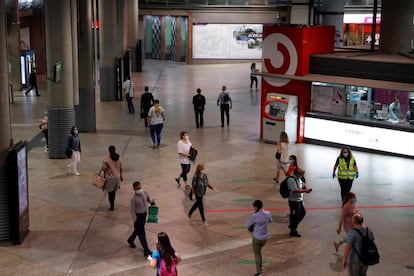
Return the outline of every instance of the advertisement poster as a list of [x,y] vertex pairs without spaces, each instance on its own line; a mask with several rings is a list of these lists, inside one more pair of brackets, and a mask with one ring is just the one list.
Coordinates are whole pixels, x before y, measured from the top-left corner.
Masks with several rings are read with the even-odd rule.
[[206,59],[262,59],[262,44],[263,24],[197,24],[193,26],[193,58]]

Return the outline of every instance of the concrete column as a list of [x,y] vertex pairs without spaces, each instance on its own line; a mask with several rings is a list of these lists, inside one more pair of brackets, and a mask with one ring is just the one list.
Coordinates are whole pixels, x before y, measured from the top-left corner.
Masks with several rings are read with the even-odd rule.
[[400,0],[382,0],[381,15],[380,40],[380,52],[388,54],[392,54],[403,53],[407,54],[411,51],[412,32],[414,9],[414,1]]
[[[5,0],[5,11],[7,14],[7,43],[8,49],[7,53],[8,55],[8,61],[10,65],[9,80],[14,90],[21,91],[21,82],[20,59],[20,50],[19,46],[20,36],[20,22],[19,15],[18,0]],[[5,24],[1,26],[6,26]]]
[[87,1],[79,1],[79,32],[78,37],[79,59],[78,65],[79,85],[79,105],[75,106],[76,112],[76,121],[79,128],[83,131],[96,131],[96,117],[95,94],[94,80],[93,67],[94,63],[93,40],[93,32],[91,24],[92,20],[92,2],[89,0]]
[[328,26],[335,26],[335,47],[342,46],[343,28],[343,23],[345,0],[327,0],[322,2],[322,6],[320,10],[320,13],[322,17],[322,25]]
[[6,166],[7,162],[8,153],[11,143],[11,124],[8,83],[9,83],[8,77],[7,43],[5,7],[4,0],[0,0],[0,39],[3,43],[0,43],[0,128],[2,129],[0,137],[0,241],[7,241],[10,239],[9,222],[9,208],[7,170]]
[[[12,136],[11,129],[10,105],[9,100],[9,89],[8,85],[9,83],[8,70],[7,47],[7,43],[0,43],[0,126],[1,130],[0,141],[0,167],[4,167],[8,152],[11,143]],[[0,41],[7,41],[6,27],[6,20],[4,4],[4,0],[0,0]]]
[[[74,87],[73,83],[74,75],[73,63],[72,22],[72,17],[71,0],[64,0],[60,1],[52,0],[44,0],[45,14],[46,55],[47,67],[46,75],[47,77],[47,86],[49,97],[48,101],[49,133],[49,158],[65,158],[64,153],[66,145],[66,138],[75,122],[74,99]],[[55,82],[53,76],[55,65],[60,62],[62,66],[61,79]]]
[[122,51],[123,47],[122,43],[122,9],[119,8],[122,3],[115,1],[99,0],[98,8],[99,12],[100,30],[99,28],[100,62],[100,96],[102,101],[110,101],[116,99],[117,88],[116,71],[115,73],[116,60],[122,56]]
[[299,0],[292,0],[291,3],[290,12],[290,16],[288,16],[288,23],[291,24],[299,24],[308,25],[310,22],[310,17],[309,19],[310,11],[310,5],[309,1]]
[[123,27],[124,25],[123,32],[123,39],[125,47],[124,51],[129,48],[132,54],[132,71],[137,73],[137,44],[139,35],[138,28],[138,1],[134,0],[125,0],[124,4],[123,19],[124,17]]
[[78,59],[75,57],[78,57],[78,25],[77,27],[78,21],[77,0],[70,0],[71,12],[71,20],[72,42],[72,46],[73,66],[73,101],[75,106],[79,105],[79,85],[78,64]]

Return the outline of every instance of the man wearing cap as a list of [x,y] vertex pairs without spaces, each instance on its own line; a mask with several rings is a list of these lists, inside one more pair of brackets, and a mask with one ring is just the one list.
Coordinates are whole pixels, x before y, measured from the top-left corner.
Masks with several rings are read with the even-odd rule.
[[312,189],[307,188],[305,184],[303,183],[301,178],[304,176],[305,172],[302,168],[296,168],[293,173],[292,177],[288,178],[287,182],[289,191],[289,195],[288,200],[290,209],[290,213],[289,218],[290,222],[289,227],[290,231],[289,235],[295,237],[301,237],[297,230],[299,224],[306,215],[306,211],[303,202],[303,193],[311,193]]

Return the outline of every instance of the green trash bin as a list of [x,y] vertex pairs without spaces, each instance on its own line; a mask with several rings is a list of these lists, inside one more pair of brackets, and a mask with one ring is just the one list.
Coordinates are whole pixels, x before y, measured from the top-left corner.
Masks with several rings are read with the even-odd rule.
[[152,206],[148,207],[148,216],[147,223],[158,223],[158,212],[159,208],[156,206]]

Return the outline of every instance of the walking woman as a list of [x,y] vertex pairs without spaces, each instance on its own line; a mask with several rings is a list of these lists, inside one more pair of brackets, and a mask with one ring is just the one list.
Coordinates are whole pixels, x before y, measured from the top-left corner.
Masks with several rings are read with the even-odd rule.
[[120,187],[120,182],[123,181],[122,170],[122,163],[119,155],[116,151],[116,147],[112,145],[108,147],[109,155],[103,159],[103,163],[101,167],[100,173],[104,172],[105,181],[104,190],[108,192],[108,197],[110,206],[109,210],[114,212],[114,204],[115,200],[116,192]]
[[280,171],[283,169],[285,172],[288,168],[289,162],[289,140],[288,136],[286,132],[282,131],[280,134],[279,140],[277,146],[277,153],[280,153],[280,157],[277,161],[276,168],[276,174],[274,178],[273,179],[273,183],[278,185],[279,181]]
[[206,173],[205,172],[205,168],[204,164],[200,163],[201,164],[198,164],[194,175],[192,181],[192,194],[196,196],[195,197],[196,201],[191,208],[188,213],[188,216],[190,219],[194,211],[198,208],[200,213],[201,218],[206,227],[208,224],[205,218],[204,211],[203,198],[205,194],[207,187],[214,191],[215,191],[214,187],[210,184]]
[[342,147],[342,148],[340,153],[336,160],[335,164],[333,168],[332,178],[335,178],[336,174],[336,170],[338,167],[338,181],[340,185],[342,202],[344,202],[344,198],[351,190],[354,178],[358,178],[359,174],[357,164],[355,158],[352,153],[350,148],[346,146]]
[[148,113],[148,118],[147,116],[148,123],[150,127],[150,133],[153,144],[152,147],[154,150],[155,148],[159,149],[161,138],[161,134],[164,124],[165,119],[164,110],[160,105],[158,100],[157,98],[154,102],[154,106],[151,107]]
[[[147,256],[151,267],[156,270],[156,276],[165,275],[177,275],[177,271],[176,266],[181,261],[181,257],[179,253],[171,246],[170,240],[168,236],[165,232],[160,232],[157,236],[156,250],[152,251],[152,256]],[[169,274],[164,274],[165,271]],[[164,263],[164,265],[161,264]]]
[[190,188],[187,183],[187,174],[189,173],[191,166],[191,162],[189,158],[190,156],[190,149],[192,145],[191,141],[189,140],[189,136],[187,131],[181,131],[180,135],[180,139],[177,143],[177,157],[180,163],[181,167],[181,174],[175,179],[176,183],[177,181],[178,187],[182,184],[180,182],[181,178],[183,179],[185,186],[186,190]]
[[250,83],[250,89],[252,89],[253,85],[253,83],[255,83],[255,87],[257,91],[258,85],[258,80],[256,74],[258,73],[258,69],[256,69],[256,63],[252,63],[250,68],[251,72],[250,77],[251,82]]
[[[353,228],[352,219],[354,215],[358,213],[358,208],[357,210],[356,203],[357,201],[355,193],[351,192],[350,192],[345,196],[342,208],[341,216],[339,222],[338,227],[336,231],[339,235],[341,232],[342,225],[344,230],[347,233]],[[340,239],[337,243],[337,241],[333,241],[336,252],[338,252],[339,247],[346,241],[344,239]]]
[[75,126],[73,126],[70,133],[67,138],[67,143],[66,148],[72,151],[71,158],[72,163],[66,164],[69,169],[69,173],[79,176],[80,174],[77,169],[77,165],[80,161],[80,157],[81,149],[80,139],[78,133],[78,128]]

